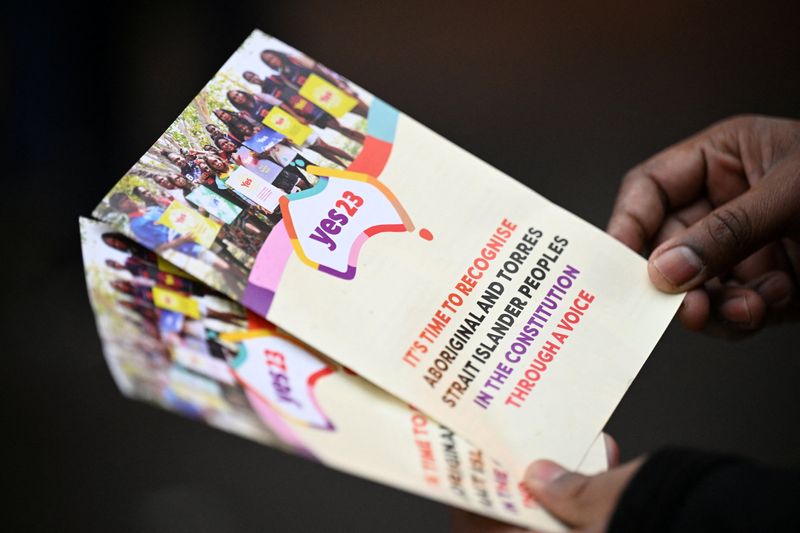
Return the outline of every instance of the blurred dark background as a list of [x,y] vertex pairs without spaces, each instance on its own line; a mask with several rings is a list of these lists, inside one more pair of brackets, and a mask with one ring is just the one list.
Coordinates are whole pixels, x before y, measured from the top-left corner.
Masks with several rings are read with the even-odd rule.
[[[255,26],[300,49],[568,209],[603,228],[619,181],[625,170],[665,146],[731,113],[754,112],[797,117],[800,93],[800,19],[796,2],[656,2],[480,2],[438,3],[328,2],[245,2],[135,3],[124,9],[22,2],[5,15],[4,76],[6,149],[2,216],[5,238],[3,323],[5,347],[3,438],[10,467],[3,473],[12,490],[4,524],[13,530],[148,531],[445,531],[449,526],[445,507],[294,458],[123,398],[116,390],[103,362],[85,290],[79,252],[77,216],[88,215],[106,191],[152,143]],[[741,453],[776,464],[800,464],[798,329],[784,325],[735,344],[688,333],[673,323],[608,425],[628,458],[669,443]]]

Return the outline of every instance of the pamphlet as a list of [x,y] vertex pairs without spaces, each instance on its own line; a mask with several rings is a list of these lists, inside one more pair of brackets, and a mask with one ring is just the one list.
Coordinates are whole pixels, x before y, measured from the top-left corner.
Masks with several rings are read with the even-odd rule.
[[[546,457],[572,468],[587,464],[600,432],[678,308],[682,296],[662,294],[650,285],[644,260],[600,230],[563,209],[435,133],[342,76],[278,40],[257,31],[250,36],[140,160],[127,172],[95,210],[94,216],[211,288],[278,328],[282,336],[236,338],[242,358],[224,358],[239,385],[244,371],[247,396],[273,405],[280,401],[280,387],[274,388],[269,375],[248,374],[258,366],[248,355],[291,342],[363,379],[426,418],[442,424],[487,457],[497,458],[510,479],[517,479],[530,461]],[[292,408],[290,402],[278,411],[280,420],[304,420],[313,431],[325,431],[326,417],[307,400]],[[160,306],[158,315],[173,313],[197,321],[204,309],[166,293],[174,308]],[[189,372],[209,377],[226,375],[228,368],[205,360]],[[325,371],[311,358],[295,367],[300,376]],[[518,524],[554,527],[531,517]],[[360,465],[331,462],[358,474]],[[186,370],[190,356],[171,356]],[[368,461],[364,454],[352,456],[355,463]],[[287,373],[287,383],[301,378]],[[297,442],[312,442],[305,433]]]
[[[154,254],[103,223],[81,218],[81,235],[87,285],[107,363],[120,390],[127,396],[147,402],[257,442],[324,463],[332,467],[451,505],[524,526],[543,525],[558,527],[521,486],[519,476],[441,424],[362,379],[352,371],[327,358],[183,272],[158,262]],[[599,472],[607,468],[605,447],[599,438],[592,446],[580,469],[586,472]]]

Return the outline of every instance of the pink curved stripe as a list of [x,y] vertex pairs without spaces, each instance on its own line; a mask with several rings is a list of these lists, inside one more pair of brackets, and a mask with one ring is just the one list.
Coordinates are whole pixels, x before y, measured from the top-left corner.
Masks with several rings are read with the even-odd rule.
[[360,250],[364,243],[369,237],[368,233],[363,232],[354,240],[348,259],[348,265],[352,267],[357,267],[357,260]]
[[271,430],[284,442],[289,445],[299,454],[316,460],[315,456],[304,444],[299,437],[286,421],[281,416],[273,410],[273,408],[248,386],[242,382],[247,397],[252,407],[264,424]]
[[283,220],[281,220],[272,230],[259,251],[249,276],[248,282],[259,287],[275,292],[290,256],[293,252],[292,244]]

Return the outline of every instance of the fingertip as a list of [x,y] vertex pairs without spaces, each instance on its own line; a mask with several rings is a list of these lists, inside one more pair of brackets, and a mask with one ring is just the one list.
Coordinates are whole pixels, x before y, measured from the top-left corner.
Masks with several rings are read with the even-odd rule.
[[679,320],[684,327],[692,331],[700,331],[705,327],[710,315],[710,300],[708,295],[704,289],[695,289],[686,294],[677,314]]
[[768,307],[777,308],[783,308],[791,301],[794,290],[794,284],[788,274],[782,271],[776,271],[763,277],[756,285],[754,289],[763,300]]
[[641,238],[637,232],[621,222],[615,217],[610,220],[606,231],[611,236],[629,248],[636,252],[640,252],[643,245]]
[[648,260],[648,273],[651,281],[659,290],[669,293],[678,293],[694,287],[703,281],[704,266],[697,253],[688,246],[672,242],[668,242],[656,249]]
[[608,434],[604,432],[603,436],[606,452],[607,461],[610,468],[618,465],[620,461],[620,451],[619,446],[617,442],[613,437]]
[[754,291],[750,290],[744,290],[736,294],[732,295],[721,302],[718,308],[718,312],[720,317],[727,322],[736,327],[745,330],[751,330],[759,328],[764,320],[766,315],[767,305],[762,297]]
[[659,291],[669,293],[677,293],[678,291],[676,287],[671,283],[654,264],[652,257],[648,262],[647,269],[649,278],[651,282]]
[[528,466],[526,470],[523,478],[526,485],[530,490],[536,494],[541,493],[548,485],[562,476],[568,471],[557,463],[549,460],[537,460]]

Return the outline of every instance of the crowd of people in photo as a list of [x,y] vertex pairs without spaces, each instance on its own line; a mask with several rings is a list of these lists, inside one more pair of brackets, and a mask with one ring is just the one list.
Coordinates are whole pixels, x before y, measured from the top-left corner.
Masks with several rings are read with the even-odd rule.
[[[219,273],[227,293],[238,297],[245,289],[247,276],[257,254],[273,227],[282,218],[276,198],[267,205],[226,184],[232,173],[242,167],[267,183],[277,197],[311,188],[319,179],[305,169],[311,165],[345,168],[352,162],[363,144],[366,135],[357,129],[365,129],[368,106],[344,79],[302,54],[265,49],[259,55],[262,64],[240,72],[240,84],[224,91],[226,105],[207,110],[209,116],[202,117],[204,131],[188,136],[192,146],[186,146],[186,135],[181,141],[167,131],[146,157],[156,158],[160,171],[140,162],[128,173],[143,178],[145,182],[129,189],[117,186],[102,207],[126,216],[131,235],[158,254],[170,250],[201,261]],[[201,246],[189,235],[179,233],[159,222],[174,201],[219,224],[220,230],[211,246]],[[355,100],[349,126],[300,94],[303,85],[314,74]],[[291,139],[265,126],[264,120],[275,107],[310,129],[300,145],[293,144]],[[270,71],[268,75],[260,76],[255,70]]]
[[[164,269],[159,263],[155,254],[120,233],[108,232],[102,234],[102,246],[109,252],[98,266],[103,272],[103,285],[92,289],[110,294],[114,313],[124,317],[125,328],[135,331],[135,335],[122,335],[118,332],[105,338],[106,343],[129,344],[116,347],[128,356],[136,358],[136,371],[129,372],[128,378],[134,383],[137,396],[154,401],[190,417],[218,423],[220,415],[237,417],[259,431],[264,431],[244,393],[227,370],[227,361],[236,356],[237,345],[221,340],[220,333],[246,330],[248,322],[244,310],[209,288],[172,269]],[[199,317],[158,306],[153,293],[158,287],[195,301],[200,311]],[[178,351],[189,352],[194,365],[176,361]],[[175,373],[182,378],[183,387],[175,387]],[[194,393],[187,394],[185,389],[195,389]]]

